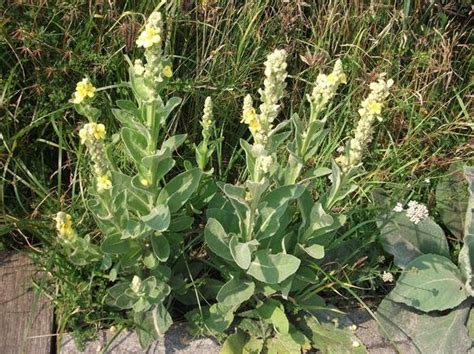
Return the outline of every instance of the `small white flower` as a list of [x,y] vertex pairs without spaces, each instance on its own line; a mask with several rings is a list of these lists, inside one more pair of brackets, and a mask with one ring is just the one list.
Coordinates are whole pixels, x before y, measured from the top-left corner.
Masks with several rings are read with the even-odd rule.
[[360,342],[356,340],[353,340],[352,343],[352,347],[356,348],[360,346]]
[[429,183],[431,182],[429,178],[427,178],[423,181],[427,184],[431,184]]
[[408,208],[406,211],[406,215],[409,219],[411,221],[415,224],[417,224],[421,221],[429,216],[429,212],[427,208],[424,204],[419,203],[415,201],[410,201],[408,204]]
[[403,205],[403,204],[399,202],[398,201],[396,205],[393,209],[394,212],[402,212],[404,210]]
[[382,275],[382,279],[385,283],[389,282],[387,283],[392,283],[394,281],[394,277],[392,273],[384,271]]

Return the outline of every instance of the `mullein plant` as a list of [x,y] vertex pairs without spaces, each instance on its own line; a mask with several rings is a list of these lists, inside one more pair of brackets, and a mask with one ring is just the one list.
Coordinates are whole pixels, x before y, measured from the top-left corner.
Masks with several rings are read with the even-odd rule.
[[[351,334],[326,324],[312,310],[325,304],[317,294],[323,287],[317,271],[324,260],[326,247],[334,240],[337,232],[345,223],[346,216],[333,212],[333,207],[355,189],[352,176],[355,170],[360,166],[361,154],[356,158],[356,147],[360,154],[370,140],[371,129],[351,140],[348,152],[351,160],[334,162],[331,168],[308,166],[308,160],[313,158],[328,130],[324,128],[327,118],[321,118],[340,86],[346,82],[341,61],[337,61],[330,75],[320,74],[309,97],[310,115],[308,119],[300,119],[295,113],[290,119],[276,124],[286,83],[286,51],[278,49],[268,56],[265,66],[264,88],[259,90],[261,104],[257,113],[250,95],[246,96],[243,103],[242,122],[248,125],[253,142],[240,141],[246,155],[247,179],[240,184],[218,184],[222,192],[212,200],[207,211],[208,220],[204,231],[206,244],[212,255],[212,260],[224,280],[216,296],[217,303],[203,309],[200,316],[188,317],[200,320],[211,333],[223,333],[232,323],[239,329],[226,340],[225,348],[238,341],[249,352],[279,352],[284,347],[289,352],[298,352],[309,347],[322,348],[328,352],[339,352],[361,347]],[[373,123],[373,118],[379,117],[390,82],[371,85],[372,93],[363,103],[359,125]],[[325,192],[315,194],[314,179],[330,173],[331,185]],[[336,344],[317,334],[333,330],[340,339]],[[286,145],[288,154],[282,153],[281,145]]]
[[[94,245],[88,237],[82,238],[72,229],[71,217],[63,212],[57,214],[57,227],[60,241],[79,266],[92,261],[100,261],[113,285],[109,290],[104,302],[124,311],[135,324],[141,344],[146,347],[168,329],[172,321],[167,306],[171,288],[169,284],[173,274],[172,264],[176,264],[184,241],[184,235],[194,222],[192,207],[184,205],[197,189],[202,173],[200,168],[189,168],[180,174],[173,171],[173,178],[166,177],[177,164],[171,155],[185,140],[187,135],[177,135],[165,138],[167,118],[180,103],[182,99],[174,97],[165,101],[161,94],[172,75],[171,62],[162,49],[164,34],[162,14],[155,12],[150,15],[136,43],[145,50],[145,60],[130,61],[128,88],[133,92],[134,100],[118,100],[112,112],[121,125],[120,140],[128,152],[133,164],[133,171],[130,175],[116,167],[108,158],[112,142],[108,141],[105,126],[99,122],[100,111],[93,106],[93,100],[98,91],[87,78],[78,83],[71,101],[78,112],[87,117],[88,121],[79,131],[80,142],[87,148],[92,172],[92,182],[89,186],[87,205],[94,217],[101,232],[100,237],[95,241],[99,246]],[[210,130],[210,115],[208,111],[205,129]],[[83,255],[83,260],[75,255]]]

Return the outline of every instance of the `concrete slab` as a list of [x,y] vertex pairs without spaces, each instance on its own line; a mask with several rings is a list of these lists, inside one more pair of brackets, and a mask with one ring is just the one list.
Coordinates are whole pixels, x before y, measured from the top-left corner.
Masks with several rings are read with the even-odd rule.
[[44,297],[33,292],[31,284],[32,279],[37,273],[35,267],[29,258],[23,254],[3,250],[0,255],[0,354],[23,353],[50,354],[52,342],[53,311],[49,301]]
[[[107,353],[122,354],[122,353],[139,354],[145,353],[150,354],[167,354],[171,353],[190,354],[219,354],[220,347],[217,342],[210,338],[194,338],[188,334],[185,327],[181,325],[175,325],[168,330],[163,339],[153,343],[147,351],[143,351],[140,347],[137,335],[133,332],[129,331],[124,331],[118,335],[108,348]],[[97,339],[87,343],[84,353],[88,354],[97,353],[104,349],[115,334],[110,331],[99,331]],[[81,353],[76,348],[73,340],[71,336],[65,335],[60,346],[59,354],[74,354]]]
[[[114,341],[107,351],[109,353],[131,353],[135,354],[144,353],[162,354],[166,353],[195,354],[215,354],[219,353],[220,347],[217,342],[209,338],[193,338],[188,334],[184,325],[178,325],[172,327],[165,336],[164,340],[154,343],[146,352],[141,350],[136,334],[133,332],[123,332]],[[357,309],[350,310],[347,315],[337,314],[333,313],[327,320],[331,322],[336,323],[339,328],[346,328],[353,331],[354,334],[365,346],[371,354],[394,354],[398,352],[407,353],[414,353],[409,344],[404,342],[395,343],[391,343],[380,335],[378,330],[377,323],[365,309]],[[97,339],[88,343],[84,352],[88,354],[96,353],[104,349],[108,342],[115,335],[109,331],[101,331]],[[81,353],[75,349],[74,342],[70,336],[66,335],[63,340],[60,352],[62,354],[76,354]]]

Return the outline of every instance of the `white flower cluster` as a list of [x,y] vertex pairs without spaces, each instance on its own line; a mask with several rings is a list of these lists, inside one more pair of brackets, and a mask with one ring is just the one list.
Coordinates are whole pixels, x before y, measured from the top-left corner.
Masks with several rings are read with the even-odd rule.
[[352,168],[356,167],[361,163],[362,159],[363,153],[367,146],[372,141],[373,125],[376,119],[380,120],[380,117],[385,101],[389,94],[389,89],[393,84],[393,80],[384,81],[382,78],[377,81],[370,84],[371,91],[367,98],[361,103],[361,107],[358,112],[361,117],[354,132],[354,137],[350,140],[348,152],[344,155],[339,156],[336,160],[344,172],[348,171]]
[[317,76],[315,85],[312,92],[311,96],[309,98],[310,102],[316,105],[318,109],[322,109],[334,96],[336,92],[339,85],[347,83],[347,79],[345,74],[343,70],[342,63],[340,59],[338,59],[335,64],[332,72],[328,75],[321,73]]
[[415,201],[410,201],[408,204],[408,208],[406,211],[406,215],[413,223],[417,224],[421,221],[429,216],[429,212],[427,208],[424,204],[419,203]]
[[273,126],[272,124],[278,114],[280,106],[278,103],[283,96],[286,85],[285,80],[287,76],[287,65],[286,60],[287,54],[285,50],[276,50],[268,56],[265,62],[265,72],[264,89],[259,89],[260,99],[261,97],[260,112],[257,119],[260,126],[260,129],[255,133],[255,142],[265,145],[268,139],[268,135]]
[[392,273],[384,271],[382,275],[382,278],[383,282],[388,283],[386,282],[391,283],[394,281],[394,277]]
[[405,210],[402,203],[398,202],[394,208],[393,209],[394,212],[401,212],[405,211],[405,213],[409,220],[415,224],[417,224],[429,216],[429,212],[427,208],[424,204],[416,202],[417,201],[410,201],[408,204],[408,208]]
[[207,96],[204,105],[203,114],[201,122],[202,129],[203,127],[202,133],[204,140],[207,140],[210,136],[210,131],[213,124],[213,105],[211,97]]

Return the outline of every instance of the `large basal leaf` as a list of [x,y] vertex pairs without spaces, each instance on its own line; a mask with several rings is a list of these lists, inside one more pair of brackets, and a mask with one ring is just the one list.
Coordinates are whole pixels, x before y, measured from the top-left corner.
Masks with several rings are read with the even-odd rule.
[[297,271],[300,265],[300,260],[294,256],[288,254],[280,253],[275,255],[269,254],[267,250],[260,250],[255,253],[255,257],[250,266],[247,273],[260,281],[270,284],[278,284],[292,275]]
[[224,305],[228,306],[232,306],[239,305],[244,302],[248,300],[254,293],[255,289],[255,284],[251,281],[247,281],[237,278],[232,278],[222,287],[217,295],[217,300]]
[[419,310],[426,312],[438,310],[439,311],[453,308],[457,306],[467,298],[467,294],[462,281],[460,272],[454,263],[445,257],[433,254],[427,254],[418,257],[408,264],[398,280],[396,286],[391,293],[391,299],[397,302],[404,303]]
[[443,222],[448,228],[450,232],[460,240],[462,239],[464,231],[464,222],[468,199],[467,184],[465,180],[461,169],[454,166],[450,170],[451,174],[444,180],[438,183],[436,190],[436,205],[439,210],[440,215]]
[[470,295],[474,297],[474,282],[473,269],[472,269],[474,262],[474,168],[469,167],[465,167],[465,176],[469,184],[469,198],[467,208],[465,215],[464,243],[459,255],[459,265],[465,281],[466,288]]
[[216,219],[210,218],[207,223],[204,231],[205,241],[210,250],[214,253],[220,257],[225,259],[229,261],[233,261],[234,259],[230,251],[229,247],[230,237],[226,233],[224,229],[220,223]]
[[394,263],[401,268],[405,268],[407,264],[417,257],[423,254],[437,254],[442,256],[449,257],[449,250],[447,241],[443,231],[430,217],[426,218],[417,224],[413,223],[406,217],[405,213],[393,213],[388,220],[382,220],[377,223],[380,229],[380,237],[384,250],[394,256]]
[[171,213],[178,211],[182,207],[195,191],[199,183],[202,173],[202,172],[199,168],[195,168],[180,174],[175,177],[163,188],[158,197],[158,202],[161,203],[166,201]]
[[455,309],[446,314],[442,315],[438,313],[432,314],[427,314],[413,309],[405,305],[392,301],[390,294],[379,305],[376,315],[380,325],[379,332],[386,337],[398,345],[398,349],[403,353],[413,352],[420,353],[440,354],[453,353],[467,353],[472,346],[472,342],[465,324],[468,317],[470,305],[468,300]]

